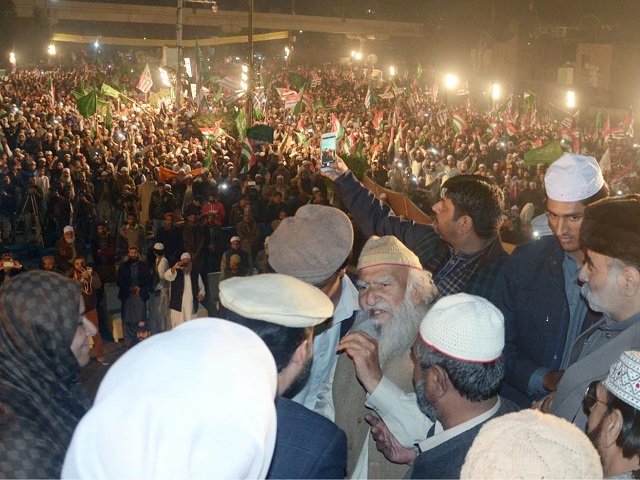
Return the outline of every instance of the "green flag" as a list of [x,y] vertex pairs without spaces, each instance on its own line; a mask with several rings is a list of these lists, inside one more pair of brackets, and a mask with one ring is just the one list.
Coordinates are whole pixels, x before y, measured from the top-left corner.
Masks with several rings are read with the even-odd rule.
[[246,135],[247,126],[247,122],[245,112],[241,109],[238,113],[235,120],[236,125],[238,132],[238,137],[239,141],[243,141]]
[[307,84],[309,81],[308,79],[294,72],[290,72],[288,76],[289,82],[291,86],[292,87],[297,90],[303,89],[303,88],[307,86]]
[[304,100],[304,86],[303,86],[300,91],[300,99],[296,104],[292,112],[292,115],[296,116],[300,114]]
[[208,169],[211,166],[212,162],[212,154],[211,143],[208,139],[206,152],[203,163],[203,166]]
[[79,112],[84,118],[88,118],[97,112],[97,95],[95,90],[93,90],[88,94],[79,98],[76,97],[77,107]]
[[105,118],[105,123],[106,127],[110,130],[112,125],[112,118],[110,104],[108,104],[107,107]]
[[263,125],[259,124],[247,129],[247,137],[251,139],[269,143],[273,143],[274,133],[274,128],[267,125]]
[[559,140],[555,140],[539,148],[533,149],[525,153],[524,158],[524,164],[531,165],[544,164],[549,165],[562,156],[565,151],[561,148],[561,144]]
[[300,145],[306,146],[308,142],[308,141],[305,134],[303,132],[299,131],[294,131],[294,135],[295,134],[297,139],[297,143]]
[[415,79],[418,80],[420,79],[423,73],[423,68],[420,62],[419,61],[417,68]]
[[112,97],[118,99],[121,93],[117,90],[109,85],[103,82],[100,92],[102,95]]

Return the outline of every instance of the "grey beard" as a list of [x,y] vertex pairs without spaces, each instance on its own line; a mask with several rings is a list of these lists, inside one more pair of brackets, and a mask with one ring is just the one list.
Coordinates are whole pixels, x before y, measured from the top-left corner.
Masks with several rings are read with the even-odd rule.
[[417,398],[417,403],[421,412],[427,416],[434,424],[437,420],[437,407],[431,403],[428,399],[424,390],[424,386],[425,380],[421,379],[418,383],[415,384],[415,391]]
[[381,367],[385,365],[390,359],[395,358],[410,350],[416,338],[420,323],[428,311],[428,307],[422,301],[417,305],[413,305],[410,299],[405,298],[400,306],[394,311],[391,319],[381,324],[369,318],[369,312],[363,309],[357,312],[354,324],[353,331],[361,331],[369,335],[378,341],[378,356]]
[[594,295],[591,291],[589,287],[588,283],[584,283],[581,288],[581,294],[587,302],[592,310],[603,313],[607,313],[604,308],[597,303]]

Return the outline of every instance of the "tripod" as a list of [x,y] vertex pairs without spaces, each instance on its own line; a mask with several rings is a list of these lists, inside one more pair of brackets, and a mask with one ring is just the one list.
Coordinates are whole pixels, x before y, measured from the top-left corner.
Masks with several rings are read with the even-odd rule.
[[29,235],[27,223],[26,214],[31,214],[34,220],[34,228],[36,240],[44,251],[44,242],[42,234],[42,230],[40,220],[40,215],[35,195],[33,193],[29,193],[25,201],[22,209],[18,218],[18,222],[22,221],[25,228],[24,235],[25,233],[25,241]]

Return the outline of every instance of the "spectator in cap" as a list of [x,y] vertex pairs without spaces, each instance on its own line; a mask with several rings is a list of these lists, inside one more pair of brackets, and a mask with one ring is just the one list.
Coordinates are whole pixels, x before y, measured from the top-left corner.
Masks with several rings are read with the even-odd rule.
[[140,260],[138,248],[134,245],[128,247],[128,260],[121,264],[117,273],[116,283],[119,288],[118,297],[122,303],[121,311],[123,324],[123,330],[125,341],[125,347],[129,348],[138,342],[138,333],[147,329],[147,318],[146,303],[149,297],[152,285],[151,271],[146,263]]
[[274,405],[277,383],[276,369],[273,358],[263,341],[248,329],[224,320],[207,318],[193,321],[162,335],[154,336],[129,352],[114,364],[105,376],[93,407],[83,418],[75,431],[64,462],[61,478],[150,478],[265,478],[270,465],[276,437],[276,414]]
[[73,260],[79,256],[84,256],[85,252],[84,242],[78,237],[75,234],[74,228],[68,225],[63,228],[63,236],[56,242],[55,251],[55,258],[56,268],[63,273],[69,270],[73,267]]
[[505,316],[507,369],[503,394],[523,407],[555,390],[563,372],[569,364],[572,345],[580,334],[600,319],[601,315],[589,309],[580,292],[580,286],[577,281],[578,271],[585,258],[578,240],[585,209],[589,204],[608,196],[609,191],[597,162],[594,158],[566,153],[548,167],[545,178],[548,223],[554,234],[517,248],[506,262],[495,302]]
[[585,209],[579,240],[585,254],[585,262],[580,270],[579,279],[582,283],[582,293],[592,309],[603,313],[603,318],[579,336],[572,345],[569,365],[558,385],[557,390],[538,403],[539,407],[575,423],[579,428],[584,429],[587,419],[582,407],[583,395],[592,381],[603,378],[611,366],[625,350],[640,350],[640,195],[604,199],[590,205]]
[[549,479],[602,478],[602,469],[597,453],[583,432],[567,421],[529,409],[527,409],[490,420],[481,429],[469,450],[463,465],[460,478],[465,479],[485,479],[489,478],[512,479]]
[[[250,274],[252,270],[252,265],[250,256],[240,248],[241,242],[239,236],[233,236],[230,240],[230,248],[223,253],[220,264],[220,281],[235,276],[245,276]],[[234,272],[232,271],[231,264],[231,257],[236,255],[240,258],[240,262]]]
[[278,386],[276,404],[278,424],[275,451],[267,478],[344,478],[346,470],[346,436],[333,422],[289,399],[308,381],[314,352],[312,340],[314,328],[333,314],[333,304],[321,290],[295,278],[278,274],[265,274],[251,277],[229,279],[220,283],[220,300],[225,309],[226,318],[247,327],[259,335],[274,356],[278,373]]
[[169,264],[165,254],[165,248],[162,243],[156,242],[153,246],[153,255],[148,256],[151,268],[152,288],[149,304],[149,327],[151,334],[167,331],[171,329],[171,325],[169,317],[169,282],[165,279],[165,275],[169,268]]
[[348,475],[358,478],[400,478],[406,471],[406,467],[390,463],[376,448],[364,418],[371,409],[386,422],[401,444],[411,446],[424,439],[432,423],[419,409],[412,395],[406,395],[414,392],[412,377],[413,366],[410,354],[420,323],[438,292],[429,273],[422,269],[418,257],[393,236],[378,237],[373,235],[363,247],[357,266],[360,311],[350,332],[342,338],[336,349],[342,353],[337,362],[332,389],[336,415],[336,424],[346,431],[349,443]]
[[481,296],[490,299],[495,295],[495,287],[504,262],[508,256],[501,244],[499,234],[504,206],[503,194],[495,184],[486,178],[472,175],[459,175],[450,179],[442,185],[440,200],[433,205],[433,225],[425,225],[405,221],[394,215],[388,206],[377,200],[371,192],[359,182],[338,156],[332,170],[323,169],[323,174],[333,180],[345,206],[352,214],[365,236],[378,235],[394,235],[419,257],[421,265],[432,274],[440,296],[463,292]]
[[426,439],[419,443],[417,448],[404,448],[390,432],[383,421],[372,415],[367,415],[367,420],[372,426],[372,435],[387,458],[395,463],[412,464],[411,478],[458,478],[466,453],[482,425],[491,418],[518,410],[517,406],[508,400],[500,398],[498,394],[504,373],[503,349],[504,345],[504,321],[501,312],[491,303],[481,297],[460,293],[443,298],[433,305],[422,321],[413,349],[415,391],[419,408],[434,424],[429,431]]
[[337,358],[334,353],[341,337],[352,327],[358,305],[357,291],[351,280],[346,274],[346,267],[353,242],[353,229],[347,216],[339,210],[328,206],[307,205],[300,208],[295,216],[284,219],[276,231],[270,237],[268,262],[275,272],[292,276],[319,288],[332,300],[335,309],[332,318],[318,328],[320,332],[314,338],[315,356],[311,371],[309,382],[293,399],[299,403],[333,420],[335,416],[331,394],[331,386]]
[[622,353],[618,361],[612,365],[606,378],[601,382],[595,381],[591,383],[584,397],[584,408],[588,413],[587,434],[601,457],[605,478],[638,478],[640,474],[640,390],[637,385],[640,378],[640,351],[627,351]]
[[194,318],[198,310],[199,303],[204,300],[205,293],[204,284],[200,274],[193,270],[193,265],[191,256],[188,252],[184,252],[177,263],[165,272],[164,279],[171,283],[169,306],[170,310],[170,320],[172,329],[185,322]]

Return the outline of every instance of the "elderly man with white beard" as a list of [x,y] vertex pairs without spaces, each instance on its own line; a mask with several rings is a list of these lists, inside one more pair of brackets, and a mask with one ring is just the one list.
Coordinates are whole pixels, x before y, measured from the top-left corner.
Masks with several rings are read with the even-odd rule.
[[354,478],[401,478],[406,471],[406,467],[389,462],[376,448],[364,417],[372,410],[383,419],[400,443],[408,447],[424,439],[432,423],[419,409],[416,403],[412,378],[413,365],[410,356],[410,349],[416,337],[420,323],[438,292],[428,272],[423,270],[417,256],[393,236],[378,237],[373,235],[365,244],[358,262],[358,282],[360,311],[350,332],[342,338],[336,350],[343,353],[337,363],[333,384],[333,397],[336,415],[336,424],[348,434],[348,475]]

